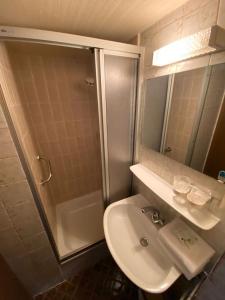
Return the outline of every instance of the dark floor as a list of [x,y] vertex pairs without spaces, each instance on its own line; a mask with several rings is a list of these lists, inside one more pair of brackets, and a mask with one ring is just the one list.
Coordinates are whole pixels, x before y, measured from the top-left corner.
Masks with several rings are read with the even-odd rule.
[[111,257],[109,257],[100,262],[90,269],[86,270],[78,275],[75,276],[63,283],[50,290],[44,294],[36,296],[35,300],[103,300],[138,300],[137,287],[131,282],[127,278],[120,270],[115,263]]

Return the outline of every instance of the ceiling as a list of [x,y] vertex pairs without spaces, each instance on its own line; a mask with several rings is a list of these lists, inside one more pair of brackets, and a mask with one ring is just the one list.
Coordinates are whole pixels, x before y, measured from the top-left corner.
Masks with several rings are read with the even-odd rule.
[[96,37],[111,40],[126,42],[133,38],[137,33],[142,31],[147,28],[166,15],[183,4],[188,0],[0,0],[0,24],[5,25],[18,26],[57,31],[82,35]]

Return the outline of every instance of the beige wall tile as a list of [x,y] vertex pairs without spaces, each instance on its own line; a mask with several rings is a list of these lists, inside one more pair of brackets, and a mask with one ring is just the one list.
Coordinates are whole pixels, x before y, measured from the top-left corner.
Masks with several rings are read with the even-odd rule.
[[[42,232],[29,236],[25,238],[23,238],[23,243],[26,250],[30,251],[34,251],[44,247],[45,249],[48,245],[49,247],[49,241],[47,237],[45,232]],[[52,251],[47,251],[50,252]]]
[[18,157],[9,157],[11,158],[0,159],[0,185],[6,185],[18,182],[19,181],[21,181],[25,179],[25,175],[19,160]]
[[24,203],[16,206],[8,207],[8,213],[17,232],[21,239],[25,238],[26,237],[34,235],[43,231],[43,227],[37,212],[37,210],[34,204],[35,203],[30,202],[28,203]]
[[10,267],[11,267],[15,274],[20,280],[29,292],[33,295],[37,294],[41,289],[41,284],[39,284],[39,277],[37,272],[36,272],[29,254],[23,254],[21,255],[17,255],[11,256],[11,259],[6,259]]
[[0,128],[6,128],[7,126],[5,118],[2,110],[0,108]]
[[0,250],[2,255],[7,258],[11,257],[15,257],[24,254],[25,250],[25,249],[18,235],[14,229],[12,228],[2,231],[0,231]]
[[8,142],[8,143],[1,144],[0,153],[0,159],[2,158],[6,158],[14,156],[17,156],[16,150],[14,144],[12,142]]
[[0,152],[0,159],[5,158],[11,157],[13,156],[17,156],[15,147],[12,141],[12,139],[8,128],[6,127],[4,128],[0,128],[0,145],[1,143]]
[[12,228],[12,223],[7,213],[3,208],[1,211],[0,209],[0,231],[8,230],[8,229]]
[[23,180],[23,181],[13,184],[2,187],[1,188],[0,200],[3,202],[7,210],[18,205],[25,203],[30,203],[33,201],[33,197],[31,193],[30,188],[26,180]]

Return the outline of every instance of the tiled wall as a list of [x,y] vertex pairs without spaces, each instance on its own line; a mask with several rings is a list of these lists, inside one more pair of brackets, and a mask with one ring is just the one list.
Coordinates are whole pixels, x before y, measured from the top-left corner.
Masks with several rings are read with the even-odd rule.
[[[34,138],[30,127],[28,123],[26,112],[23,108],[23,101],[17,87],[13,71],[12,70],[7,50],[5,44],[1,43],[0,46],[0,82],[2,90],[4,97],[4,101],[10,113],[15,128],[26,158],[32,174],[35,180],[35,182],[39,182],[44,175],[39,163],[36,158],[37,154],[37,145]],[[55,233],[55,212],[54,207],[51,200],[48,186],[43,187],[38,184],[36,186],[42,200],[42,204],[44,208],[54,235]]]
[[0,291],[1,299],[10,300],[16,300],[14,299],[21,300],[30,300],[32,299],[24,287],[15,275],[11,270],[1,255],[0,256],[0,279],[1,277],[0,286]]
[[14,272],[30,293],[35,293],[52,285],[62,280],[58,265],[43,227],[31,192],[23,170],[2,111],[0,106],[0,198],[0,252],[4,257]]
[[[166,17],[153,26],[146,30],[141,36],[141,45],[146,46],[145,67],[144,78],[150,78],[156,76],[165,75],[176,72],[199,68],[215,62],[219,63],[224,61],[224,53],[207,56],[160,68],[156,68],[151,66],[152,58],[152,52],[157,49],[186,35],[188,35],[211,26],[217,23],[224,26],[225,14],[225,1],[211,0],[191,0],[183,6]],[[215,179],[211,178],[165,156],[144,147],[139,140],[138,149],[138,160],[147,167],[172,184],[174,175],[185,175],[190,177],[198,184],[210,188],[215,199],[211,208],[215,210],[218,215],[222,218],[221,222],[211,230],[207,231],[200,230],[194,226],[195,229],[220,253],[225,252],[225,241],[224,237],[225,233],[225,185],[218,183]],[[139,180],[135,179],[135,192],[139,192],[143,194],[151,201],[161,207],[168,220],[176,215],[173,209],[164,203],[146,188]]]
[[[91,51],[43,45],[17,44],[7,44],[7,48],[11,64],[17,85],[21,100],[21,108],[24,112],[27,123],[36,144],[37,153],[47,156],[51,161],[53,172],[53,177],[49,184],[51,196],[51,200],[54,205],[61,202],[69,200],[96,190],[101,189],[101,174],[100,151],[96,89],[96,85],[92,86],[87,85],[85,81],[88,78],[95,78],[94,63],[94,57]],[[48,172],[45,168],[43,176],[47,177]],[[44,162],[40,164],[44,167]]]
[[174,80],[173,92],[171,101],[171,105],[169,117],[168,124],[166,139],[166,147],[170,147],[172,151],[167,153],[167,156],[176,160],[182,163],[185,163],[187,158],[189,148],[188,147],[191,140],[193,129],[197,115],[198,110],[200,101],[204,78],[205,70],[204,68],[199,68],[201,69],[192,70],[188,72],[184,72],[176,74]]

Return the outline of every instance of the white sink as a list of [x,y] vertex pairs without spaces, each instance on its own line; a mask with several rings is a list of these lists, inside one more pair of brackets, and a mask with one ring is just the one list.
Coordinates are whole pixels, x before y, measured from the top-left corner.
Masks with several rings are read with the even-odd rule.
[[[180,275],[180,273],[173,265],[167,256],[163,251],[158,241],[158,232],[156,227],[147,216],[142,213],[140,208],[149,205],[148,201],[140,195],[136,195],[114,203],[107,207],[104,216],[104,231],[107,244],[110,251],[117,264],[130,280],[142,289],[151,293],[160,293],[168,289]],[[147,238],[150,244],[146,247],[141,246],[140,241],[141,238]]]

